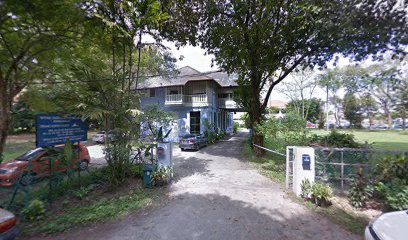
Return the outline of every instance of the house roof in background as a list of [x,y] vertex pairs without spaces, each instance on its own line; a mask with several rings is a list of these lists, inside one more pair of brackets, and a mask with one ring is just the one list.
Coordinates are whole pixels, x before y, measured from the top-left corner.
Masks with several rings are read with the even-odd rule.
[[287,102],[279,100],[272,100],[270,99],[268,103],[268,107],[273,107],[281,109],[285,109],[287,104],[288,104]]
[[140,89],[161,87],[174,86],[180,86],[184,85],[188,82],[193,81],[203,81],[212,80],[216,82],[223,87],[233,86],[237,86],[236,81],[238,75],[232,74],[230,75],[224,72],[219,72],[203,73],[189,66],[185,66],[177,70],[177,74],[173,76],[162,76],[149,78],[140,83],[137,88]]

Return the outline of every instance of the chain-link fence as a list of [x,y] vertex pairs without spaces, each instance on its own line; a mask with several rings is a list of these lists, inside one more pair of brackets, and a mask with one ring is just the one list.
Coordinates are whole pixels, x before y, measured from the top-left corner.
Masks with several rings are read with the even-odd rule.
[[366,148],[364,149],[340,148],[315,148],[316,174],[316,180],[325,182],[340,190],[346,190],[349,186],[352,179],[360,172],[369,177],[374,173],[375,167],[379,162],[384,160],[387,157],[405,154],[408,155],[408,152],[375,150]]

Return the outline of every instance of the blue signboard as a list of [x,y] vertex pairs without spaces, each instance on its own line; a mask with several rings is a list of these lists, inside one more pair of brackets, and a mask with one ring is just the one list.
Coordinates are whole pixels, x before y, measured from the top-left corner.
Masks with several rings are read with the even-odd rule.
[[56,114],[37,114],[36,117],[36,146],[41,147],[52,146],[65,143],[68,138],[72,142],[87,141],[87,126],[86,122],[79,117],[74,116],[62,117]]

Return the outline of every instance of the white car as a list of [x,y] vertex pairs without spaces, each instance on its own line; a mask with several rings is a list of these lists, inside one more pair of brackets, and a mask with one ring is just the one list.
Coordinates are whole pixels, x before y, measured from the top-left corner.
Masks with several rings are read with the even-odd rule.
[[105,131],[99,131],[101,132],[97,132],[92,138],[93,142],[98,143],[104,143],[105,139]]
[[365,240],[404,240],[408,239],[408,209],[403,211],[399,211],[387,213],[383,214],[376,218],[372,220],[365,230]]

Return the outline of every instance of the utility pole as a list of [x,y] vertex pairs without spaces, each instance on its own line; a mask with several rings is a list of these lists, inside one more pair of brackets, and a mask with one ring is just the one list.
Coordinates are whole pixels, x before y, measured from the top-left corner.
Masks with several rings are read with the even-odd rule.
[[329,129],[328,119],[329,115],[329,85],[327,82],[326,89],[326,131],[330,130]]

